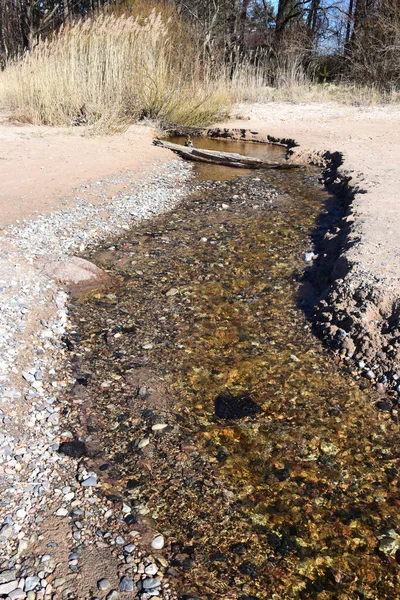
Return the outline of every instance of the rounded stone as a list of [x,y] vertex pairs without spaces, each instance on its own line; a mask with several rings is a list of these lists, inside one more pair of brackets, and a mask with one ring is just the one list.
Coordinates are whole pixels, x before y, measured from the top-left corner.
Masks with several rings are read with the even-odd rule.
[[165,543],[164,537],[161,535],[157,535],[153,540],[151,543],[151,547],[159,550],[163,548]]
[[104,591],[110,588],[111,586],[110,582],[108,579],[104,578],[101,578],[97,583],[98,588],[103,591]]

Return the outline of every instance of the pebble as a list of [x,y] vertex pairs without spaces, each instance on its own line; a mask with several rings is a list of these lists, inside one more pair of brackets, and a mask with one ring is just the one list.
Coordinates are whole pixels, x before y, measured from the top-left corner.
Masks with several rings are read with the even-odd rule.
[[51,560],[51,555],[50,555],[47,554],[42,556],[41,561],[43,563],[47,562]]
[[55,513],[56,516],[63,517],[67,516],[69,512],[66,508],[60,507]]
[[162,535],[158,535],[156,536],[155,536],[151,543],[151,547],[158,550],[163,548],[165,543],[164,538]]
[[177,295],[179,292],[180,291],[176,288],[171,288],[171,289],[167,291],[165,295],[168,297],[171,297]]
[[7,583],[16,579],[16,570],[14,569],[9,569],[0,573],[0,584]]
[[161,423],[153,425],[151,429],[154,431],[160,431],[168,427],[168,424],[164,423]]
[[2,595],[6,595],[8,594],[18,587],[18,581],[14,580],[6,583],[0,584],[0,596]]
[[157,567],[154,563],[150,563],[152,564],[146,566],[145,569],[145,574],[150,575],[155,575],[157,572]]
[[109,579],[103,578],[98,581],[97,585],[100,590],[104,591],[110,588],[111,586]]
[[135,549],[137,547],[133,544],[129,544],[125,546],[124,547],[124,551],[128,553],[132,553]]
[[106,600],[119,600],[120,596],[120,594],[115,590],[113,590],[107,595]]
[[95,475],[91,475],[86,479],[81,482],[81,485],[84,487],[95,487],[97,484],[97,478]]
[[150,442],[151,441],[147,438],[142,438],[138,443],[137,447],[140,449],[141,449],[147,446]]
[[26,593],[21,588],[17,588],[8,594],[8,598],[11,600],[17,600],[26,598]]
[[26,592],[33,590],[39,583],[39,577],[37,576],[30,576],[32,577],[27,577],[26,579],[24,588]]
[[123,592],[132,592],[134,589],[134,584],[132,579],[127,576],[125,576],[121,579],[120,584],[120,591]]
[[152,590],[161,586],[161,582],[159,580],[152,578],[147,578],[143,580],[142,581],[142,589],[145,590]]

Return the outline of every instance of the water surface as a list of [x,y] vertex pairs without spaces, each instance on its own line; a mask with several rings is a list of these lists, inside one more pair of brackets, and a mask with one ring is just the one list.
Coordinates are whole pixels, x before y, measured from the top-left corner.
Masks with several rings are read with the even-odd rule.
[[[164,554],[171,564],[171,582],[178,595],[212,599],[397,598],[399,524],[398,431],[387,413],[377,412],[371,392],[359,385],[331,357],[312,334],[299,300],[305,253],[318,218],[329,199],[312,169],[290,172],[242,172],[232,180],[225,167],[218,175],[226,181],[199,182],[185,201],[172,212],[140,225],[88,257],[118,278],[114,289],[98,290],[72,308],[79,336],[75,371],[86,383],[86,415],[70,415],[78,434],[98,447],[100,457],[94,465],[109,464],[101,473],[105,492],[130,504],[138,520],[164,533],[167,542]],[[226,420],[215,416],[214,401],[219,396],[251,398],[260,411],[242,419]],[[235,145],[236,151],[263,152],[265,147]],[[168,427],[158,432],[151,429],[157,423],[168,423]],[[139,440],[149,440],[148,445],[138,448]]]

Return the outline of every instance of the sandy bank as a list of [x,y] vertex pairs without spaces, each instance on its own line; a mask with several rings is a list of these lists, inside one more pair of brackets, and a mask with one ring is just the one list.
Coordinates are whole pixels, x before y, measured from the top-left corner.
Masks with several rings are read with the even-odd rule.
[[152,169],[154,163],[161,165],[171,160],[170,156],[151,144],[154,133],[153,129],[144,125],[133,126],[121,135],[96,137],[87,136],[79,129],[55,128],[14,123],[5,115],[0,115],[0,187],[1,191],[0,214],[0,228],[22,220],[35,218],[40,214],[47,214],[60,209],[73,206],[80,197],[96,204],[124,189],[127,183],[123,176],[129,172],[129,182],[137,180]]

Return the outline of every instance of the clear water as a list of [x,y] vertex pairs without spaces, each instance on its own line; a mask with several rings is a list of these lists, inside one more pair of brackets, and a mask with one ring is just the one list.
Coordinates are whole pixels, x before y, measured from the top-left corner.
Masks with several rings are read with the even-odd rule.
[[[69,416],[78,433],[98,450],[91,466],[110,465],[101,473],[104,493],[112,493],[137,510],[139,523],[164,533],[167,543],[163,552],[175,571],[170,583],[177,593],[212,599],[398,598],[398,554],[395,540],[390,551],[382,551],[382,534],[394,540],[399,527],[398,429],[387,414],[377,412],[371,390],[359,384],[329,355],[314,336],[301,308],[301,274],[305,265],[303,257],[318,218],[329,199],[312,169],[293,172],[248,172],[232,180],[230,169],[214,170],[207,177],[224,181],[203,181],[209,167],[197,166],[201,183],[176,210],[139,226],[87,257],[117,277],[115,288],[98,290],[74,304],[73,313],[79,335],[76,360],[76,373],[89,372],[84,420],[79,409]],[[261,411],[239,420],[217,419],[213,404],[219,394],[248,395]],[[235,152],[262,154],[267,148],[251,144],[234,144]],[[170,426],[158,434],[150,428],[158,421]],[[232,151],[232,143],[213,142],[211,146]],[[282,156],[282,148],[267,149],[276,159]],[[140,451],[136,443],[145,437],[151,442]]]

